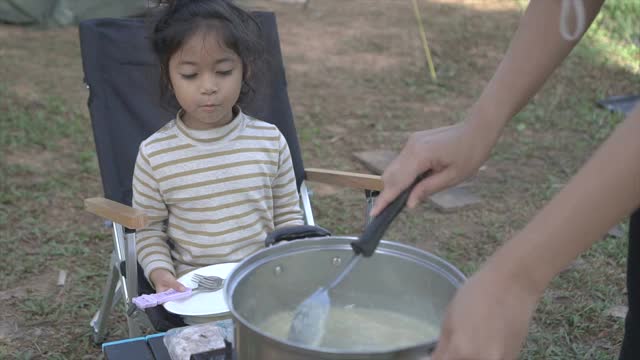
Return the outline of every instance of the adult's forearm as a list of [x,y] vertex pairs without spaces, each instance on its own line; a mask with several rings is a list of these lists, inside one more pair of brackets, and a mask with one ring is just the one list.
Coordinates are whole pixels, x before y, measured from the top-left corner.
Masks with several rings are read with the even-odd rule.
[[[551,74],[567,56],[578,41],[567,41],[560,34],[560,24],[561,0],[532,0],[520,22],[519,26],[503,59],[499,65],[494,75],[470,111],[469,120],[476,123],[477,131],[488,132],[486,136],[494,136],[496,140],[507,121],[520,111],[529,100],[536,93]],[[604,0],[584,0],[587,27],[591,24],[598,12]]]
[[534,291],[542,291],[556,274],[566,267],[574,258],[604,236],[610,228],[640,205],[640,105],[636,108],[571,180],[523,230],[497,252],[489,262],[493,268],[517,277],[524,282],[529,283]]

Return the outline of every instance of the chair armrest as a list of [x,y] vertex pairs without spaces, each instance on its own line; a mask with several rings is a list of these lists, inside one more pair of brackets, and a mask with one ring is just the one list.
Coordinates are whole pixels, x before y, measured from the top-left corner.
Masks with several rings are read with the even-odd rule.
[[376,175],[363,174],[357,173],[323,169],[311,168],[305,168],[306,180],[313,182],[319,182],[332,185],[347,187],[366,190],[374,190],[381,191],[383,188],[383,182],[380,176]]
[[144,211],[130,207],[114,201],[105,198],[97,197],[97,198],[84,199],[85,210],[101,217],[122,225],[130,229],[140,229],[148,225],[148,219]]

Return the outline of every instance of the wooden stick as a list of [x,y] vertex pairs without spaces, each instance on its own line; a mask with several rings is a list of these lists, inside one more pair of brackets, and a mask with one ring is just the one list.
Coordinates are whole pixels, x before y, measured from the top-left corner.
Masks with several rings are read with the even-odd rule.
[[105,198],[98,197],[94,198],[84,199],[85,210],[89,212],[122,225],[130,229],[140,229],[148,225],[148,219],[146,215],[142,210],[136,209]]
[[363,174],[350,172],[346,172],[334,170],[330,170],[314,168],[305,168],[306,180],[313,182],[319,182],[327,184],[347,187],[361,189],[382,191],[383,187],[383,183],[380,176],[376,175]]

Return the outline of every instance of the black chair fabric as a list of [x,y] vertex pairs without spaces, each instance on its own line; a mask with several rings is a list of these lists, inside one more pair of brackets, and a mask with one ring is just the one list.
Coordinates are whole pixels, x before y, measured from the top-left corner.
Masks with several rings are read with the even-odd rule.
[[[131,185],[135,160],[140,142],[175,117],[176,110],[161,102],[159,88],[159,66],[146,37],[148,26],[142,18],[110,18],[85,20],[79,24],[81,51],[85,81],[90,91],[89,108],[105,197],[127,205],[131,204]],[[269,12],[254,12],[253,14],[261,27],[265,50],[266,65],[254,87],[256,92],[243,107],[244,112],[259,119],[276,125],[284,135],[289,145],[299,188],[304,176],[304,169],[286,86],[286,81],[275,15]]]

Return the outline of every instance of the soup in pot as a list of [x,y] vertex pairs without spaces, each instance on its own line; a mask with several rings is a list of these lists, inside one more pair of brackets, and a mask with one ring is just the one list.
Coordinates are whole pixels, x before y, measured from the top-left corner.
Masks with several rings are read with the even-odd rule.
[[[436,339],[439,335],[440,330],[438,324],[423,321],[397,313],[383,310],[352,307],[332,307],[329,312],[323,337],[319,347],[325,349],[354,352],[361,351],[383,351],[412,346]],[[286,341],[294,314],[293,310],[276,313],[269,317],[265,321],[258,325],[261,330],[275,337]]]

